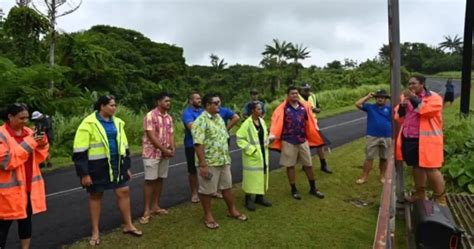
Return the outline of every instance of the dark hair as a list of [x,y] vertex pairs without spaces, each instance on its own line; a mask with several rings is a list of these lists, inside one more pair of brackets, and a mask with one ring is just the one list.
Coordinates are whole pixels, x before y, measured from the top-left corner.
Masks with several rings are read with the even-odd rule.
[[418,75],[413,75],[409,78],[414,78],[422,84],[425,85],[426,79],[426,77],[422,75],[416,74]]
[[14,116],[23,111],[28,111],[28,108],[26,104],[22,103],[13,103],[15,104],[8,105],[5,109],[0,112],[0,117],[4,122],[8,121],[8,116],[10,115]]
[[200,95],[198,91],[193,91],[191,92],[190,92],[188,96],[188,100],[191,100],[192,96],[196,94]]
[[112,95],[107,95],[103,96],[100,96],[97,101],[94,105],[94,110],[99,111],[100,111],[101,106],[109,104],[109,103],[111,100],[115,100],[115,97]]
[[258,105],[260,105],[262,104],[258,101],[255,101],[251,102],[250,106],[250,110],[253,111],[255,110]]
[[162,92],[160,93],[156,96],[155,101],[161,101],[167,97],[171,98],[170,94],[169,94],[165,92]]
[[290,91],[297,90],[298,90],[298,87],[294,86],[295,85],[290,85],[287,89],[287,94],[291,93],[290,92]]
[[204,96],[202,100],[202,105],[204,108],[209,104],[211,104],[213,98],[218,97],[219,97],[219,95],[215,93],[209,93],[205,95]]

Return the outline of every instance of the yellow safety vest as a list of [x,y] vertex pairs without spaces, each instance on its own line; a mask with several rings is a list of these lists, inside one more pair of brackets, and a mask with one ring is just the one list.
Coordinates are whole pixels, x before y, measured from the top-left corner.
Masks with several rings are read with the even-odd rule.
[[[243,176],[242,187],[245,192],[249,194],[264,194],[268,188],[269,172],[269,152],[267,143],[265,146],[265,161],[267,165],[265,173],[264,170],[264,162],[257,131],[253,123],[252,117],[249,117],[243,122],[236,135],[237,137],[237,144],[242,150]],[[268,130],[264,120],[260,117],[260,123],[262,126],[264,134],[264,141],[268,141]]]

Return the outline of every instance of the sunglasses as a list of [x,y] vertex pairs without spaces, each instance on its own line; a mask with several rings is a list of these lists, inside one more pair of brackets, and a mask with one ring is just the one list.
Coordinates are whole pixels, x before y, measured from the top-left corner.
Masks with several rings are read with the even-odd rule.
[[218,105],[220,105],[221,102],[219,101],[214,101],[212,102],[211,103],[211,104]]
[[27,106],[25,103],[14,103],[13,105],[17,107],[25,108],[26,110]]

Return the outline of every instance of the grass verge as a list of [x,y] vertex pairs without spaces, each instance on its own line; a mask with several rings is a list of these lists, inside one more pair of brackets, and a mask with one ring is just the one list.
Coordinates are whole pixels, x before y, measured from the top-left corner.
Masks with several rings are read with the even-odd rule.
[[[361,139],[336,149],[328,156],[328,161],[336,173],[328,176],[316,170],[316,175],[319,187],[326,195],[326,199],[320,200],[307,194],[308,186],[305,175],[298,166],[297,175],[297,185],[302,195],[303,200],[299,201],[293,200],[290,196],[285,170],[281,169],[273,171],[270,176],[270,187],[266,197],[273,202],[273,207],[269,208],[259,207],[256,212],[248,212],[242,207],[244,194],[237,184],[234,189],[238,208],[249,216],[249,221],[241,222],[227,218],[225,205],[222,200],[213,200],[213,209],[216,219],[220,225],[219,230],[211,231],[204,227],[203,222],[201,205],[186,203],[170,209],[170,214],[166,216],[156,217],[147,225],[136,225],[146,233],[142,238],[133,238],[129,236],[125,236],[117,229],[101,236],[101,248],[236,248],[247,248],[254,247],[269,248],[273,247],[278,248],[371,248],[373,242],[379,203],[379,197],[382,187],[378,180],[378,169],[372,172],[369,182],[363,185],[356,185],[355,181],[361,172],[364,155],[365,140]],[[87,240],[83,239],[67,248],[88,248]],[[364,207],[357,207],[350,202],[353,200],[362,200],[369,204]],[[315,169],[319,168],[319,162],[315,159]]]

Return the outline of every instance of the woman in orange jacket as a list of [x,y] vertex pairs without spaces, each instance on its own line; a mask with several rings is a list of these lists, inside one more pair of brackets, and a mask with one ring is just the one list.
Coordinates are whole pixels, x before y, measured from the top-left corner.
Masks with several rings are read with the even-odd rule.
[[30,129],[26,126],[29,116],[28,110],[25,104],[20,104],[16,103],[8,106],[1,116],[5,123],[0,128],[0,248],[5,248],[8,232],[12,222],[16,220],[18,224],[18,231],[21,242],[21,248],[25,249],[30,247],[31,234],[32,228],[31,218],[33,214],[46,211],[45,190],[44,183],[39,166],[47,157],[49,148],[47,138],[43,135],[37,135]]

